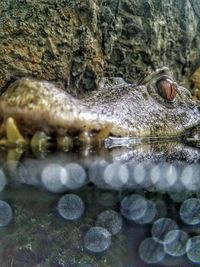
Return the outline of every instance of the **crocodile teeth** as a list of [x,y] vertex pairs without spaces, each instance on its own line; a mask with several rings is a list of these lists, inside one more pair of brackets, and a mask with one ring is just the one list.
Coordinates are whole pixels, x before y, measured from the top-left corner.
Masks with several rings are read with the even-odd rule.
[[108,125],[100,131],[98,132],[93,131],[89,132],[85,131],[81,133],[78,137],[78,141],[82,143],[82,144],[89,145],[99,145],[109,136],[111,128],[111,125]]
[[23,145],[27,143],[25,139],[20,132],[14,119],[10,117],[10,118],[7,119],[5,123],[5,127],[7,139],[8,143],[15,144],[19,144]]
[[57,137],[57,144],[58,148],[62,148],[65,152],[66,151],[70,150],[73,146],[73,142],[72,138],[68,136],[63,136],[65,137]]
[[95,141],[99,143],[106,140],[106,138],[110,135],[110,131],[112,127],[112,126],[113,125],[109,124],[101,130],[95,137]]
[[85,131],[81,133],[78,138],[78,141],[83,143],[84,144],[90,144],[92,141],[92,139],[89,133]]
[[45,132],[41,131],[37,131],[33,136],[30,142],[30,145],[33,151],[37,150],[38,151],[44,151],[50,146],[50,142],[49,142],[51,138],[48,136],[47,136]]

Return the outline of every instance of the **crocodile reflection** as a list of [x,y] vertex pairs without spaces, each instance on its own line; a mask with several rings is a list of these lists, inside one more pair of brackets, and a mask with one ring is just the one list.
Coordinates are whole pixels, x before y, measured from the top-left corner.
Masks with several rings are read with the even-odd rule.
[[[112,137],[130,137],[135,138],[142,142],[148,141],[152,139],[179,138],[188,128],[192,128],[200,123],[199,103],[193,101],[188,90],[176,84],[171,77],[167,69],[163,68],[145,78],[142,85],[134,85],[126,83],[121,78],[104,79],[100,82],[100,86],[99,90],[81,99],[77,99],[68,94],[64,91],[55,87],[52,83],[26,78],[17,81],[10,85],[7,89],[0,97],[0,112],[1,124],[0,137],[1,139],[0,144],[8,146],[23,145],[29,144],[33,147],[37,147],[41,150],[52,142],[57,145],[65,148],[70,149],[76,142],[85,144],[90,143],[94,143],[98,144],[106,140],[113,141]],[[124,141],[119,144],[126,145],[126,140]]]
[[[1,169],[3,173],[0,177],[6,176],[11,184],[25,184],[35,186],[54,193],[66,192],[80,189],[85,187],[88,183],[94,185],[98,188],[109,190],[133,190],[139,188],[152,191],[179,191],[181,190],[198,191],[200,188],[198,180],[200,176],[200,150],[193,147],[187,147],[180,143],[165,143],[139,146],[135,149],[125,148],[117,148],[110,150],[104,149],[87,151],[87,155],[83,149],[79,151],[64,153],[66,152],[43,153],[35,155],[25,153],[18,161],[14,156],[18,153],[15,149],[9,150],[1,150]],[[0,184],[4,184],[4,180]]]
[[200,189],[199,181],[200,173],[200,149],[193,147],[188,147],[181,143],[169,142],[141,145],[134,148],[124,147],[117,148],[85,151],[84,148],[78,151],[65,153],[63,150],[52,153],[43,152],[38,154],[29,154],[26,149],[18,162],[15,153],[21,154],[19,149],[0,149],[0,189],[1,193],[0,208],[0,222],[3,226],[0,237],[1,250],[0,259],[4,266],[78,266],[126,267],[136,263],[136,267],[146,267],[159,264],[164,266],[170,262],[171,266],[193,266],[193,261],[200,262],[199,254],[193,251],[198,251],[200,240],[198,228],[200,221],[199,211],[200,207],[199,193]]

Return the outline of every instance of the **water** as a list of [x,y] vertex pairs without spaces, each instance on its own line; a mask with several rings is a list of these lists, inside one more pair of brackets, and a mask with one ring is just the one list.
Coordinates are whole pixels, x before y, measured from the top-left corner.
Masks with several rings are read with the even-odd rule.
[[166,235],[164,241],[164,249],[166,253],[172,256],[178,257],[184,255],[186,251],[186,244],[188,240],[188,235],[186,232],[179,230],[170,230]]
[[151,231],[152,236],[156,241],[157,242],[163,244],[166,238],[166,236],[170,231],[175,230],[179,227],[178,226],[175,220],[168,218],[160,218],[153,223]]
[[62,217],[67,220],[76,220],[80,218],[83,214],[85,209],[85,205],[83,201],[78,195],[72,194],[65,194],[59,199],[57,207],[58,212],[60,215]]
[[196,225],[200,223],[200,199],[196,198],[190,198],[186,200],[181,204],[180,211],[180,216],[183,222],[187,224]]
[[111,244],[111,236],[110,232],[106,229],[102,227],[91,227],[87,232],[84,237],[84,245],[87,250],[94,253],[101,253],[109,249],[109,248]]
[[0,203],[0,227],[4,227],[8,225],[11,221],[13,217],[13,214],[12,209],[8,203],[4,201],[1,200]]
[[148,264],[152,264],[161,263],[165,256],[165,252],[163,246],[157,242],[154,238],[150,237],[145,239],[141,242],[141,243],[139,247],[139,256],[142,261]]
[[120,214],[113,210],[106,210],[104,211],[98,215],[96,222],[96,225],[102,227],[103,227],[108,230],[111,235],[115,235],[119,233],[122,229],[122,216]]
[[126,218],[132,221],[138,220],[142,218],[147,211],[147,207],[148,208],[146,199],[138,194],[130,194],[126,196],[120,201],[121,208],[120,210],[122,215]]
[[68,153],[58,151],[53,153],[45,152],[41,154],[11,150],[0,150],[0,260],[1,266],[28,266],[56,267],[60,266],[91,267],[162,267],[167,266],[188,267],[200,264],[200,238],[199,231],[200,219],[199,214],[200,206],[199,175],[200,165],[200,151],[196,148],[191,148],[178,144],[165,143],[142,146],[119,148],[97,150],[90,148]]

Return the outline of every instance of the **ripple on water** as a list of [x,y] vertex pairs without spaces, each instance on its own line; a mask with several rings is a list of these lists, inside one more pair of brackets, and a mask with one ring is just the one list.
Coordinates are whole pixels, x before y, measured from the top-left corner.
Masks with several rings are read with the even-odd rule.
[[33,185],[39,187],[41,187],[41,173],[43,169],[43,165],[42,162],[38,162],[38,160],[30,158],[28,158],[24,160],[23,163],[18,165],[18,171],[17,173],[19,180],[20,183],[24,183],[29,185]]
[[98,226],[102,227],[106,229],[113,235],[115,235],[121,231],[122,227],[122,217],[116,211],[112,210],[106,210],[98,215],[96,223],[96,226]]
[[147,201],[147,205],[145,211],[145,212],[141,218],[140,219],[136,219],[135,222],[140,224],[144,224],[149,223],[153,221],[157,214],[157,209],[156,205],[153,201],[149,200],[145,200]]
[[165,163],[162,163],[158,164],[152,168],[150,175],[152,182],[156,187],[157,189],[162,190],[167,190],[173,186],[176,183],[177,179],[177,172],[176,167],[171,164]]
[[104,180],[111,188],[112,189],[120,189],[125,186],[128,180],[129,176],[129,172],[127,166],[123,164],[119,163],[111,163],[105,168],[104,173]]
[[109,163],[107,161],[103,160],[97,160],[93,162],[92,162],[89,168],[89,180],[99,188],[108,188],[108,186],[105,181],[104,178],[104,171],[106,167],[107,167]]
[[183,222],[190,225],[195,225],[200,223],[200,199],[195,198],[191,198],[186,200],[185,200],[182,204],[180,208],[180,216]]
[[82,199],[78,196],[74,194],[68,194],[64,195],[59,199],[57,209],[60,216],[67,220],[75,220],[80,218],[83,214],[85,209],[85,205]]
[[13,214],[12,209],[8,203],[4,201],[0,200],[0,227],[4,227],[8,225],[11,221],[13,217]]
[[77,189],[81,187],[85,184],[86,180],[86,173],[83,167],[80,165],[76,163],[70,163],[66,165],[65,168],[67,175],[62,175],[61,177],[61,181],[66,187],[67,188],[73,190]]
[[133,176],[136,183],[137,184],[142,185],[142,183],[143,183],[145,179],[146,173],[145,163],[141,162],[143,163],[138,163],[135,167],[133,171]]
[[181,256],[185,254],[186,250],[186,244],[188,240],[188,235],[186,232],[179,230],[170,230],[166,235],[164,239],[164,248],[166,253],[172,256]]
[[185,167],[182,172],[181,177],[181,181],[184,186],[187,190],[197,191],[200,187],[199,179],[200,175],[200,165],[196,163]]
[[48,164],[43,170],[41,174],[41,179],[45,189],[51,192],[63,192],[67,189],[66,188],[62,181],[67,179],[68,174],[67,173],[64,167],[63,167],[56,163],[50,163],[52,164]]
[[141,162],[136,165],[133,171],[133,176],[135,181],[138,186],[147,188],[148,187],[152,186],[152,182],[149,175],[150,173],[150,169],[152,168],[152,164],[149,162]]
[[150,264],[154,264],[158,263],[162,261],[165,255],[165,252],[162,244],[158,243],[154,238],[150,237],[143,240],[139,247],[139,255],[140,257],[145,263]]
[[148,204],[147,206],[147,202],[145,198],[137,194],[131,194],[122,199],[121,204],[120,211],[121,209],[121,214],[126,218],[130,220],[137,220],[141,219],[144,215],[146,211]]
[[200,263],[200,236],[195,236],[191,238],[190,238],[187,243],[186,246],[186,250],[187,256],[189,259],[191,261],[195,263]]
[[85,235],[84,238],[84,244],[86,249],[91,252],[96,253],[101,253],[105,251],[110,247],[111,243],[111,235],[105,228],[99,227],[91,227]]
[[157,241],[158,242],[163,243],[165,239],[166,234],[170,231],[172,230],[176,230],[178,228],[177,223],[173,220],[169,218],[161,218],[157,220],[156,220],[153,225],[151,231],[153,239],[154,237]]

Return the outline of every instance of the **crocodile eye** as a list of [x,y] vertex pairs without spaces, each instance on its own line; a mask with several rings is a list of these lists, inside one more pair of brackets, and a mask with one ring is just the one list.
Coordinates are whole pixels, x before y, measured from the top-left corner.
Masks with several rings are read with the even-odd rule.
[[175,99],[177,92],[177,87],[176,82],[175,84],[172,80],[165,78],[166,79],[162,79],[157,82],[157,84],[156,84],[159,95],[165,99],[165,100],[169,101],[173,101]]

